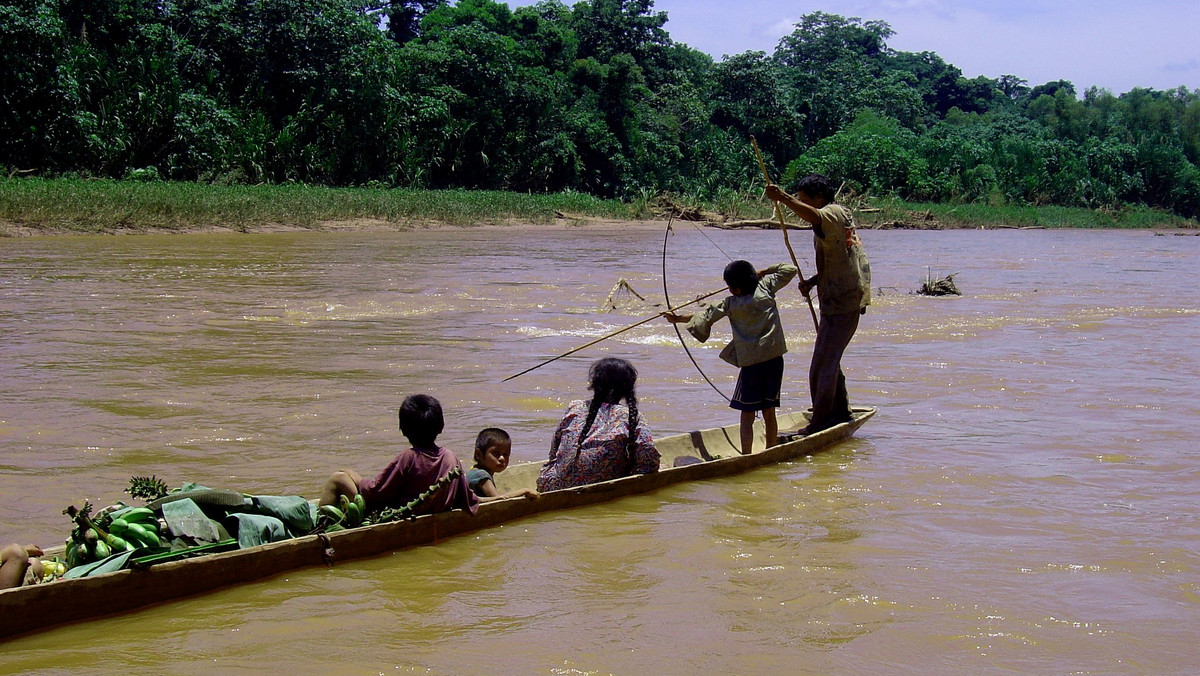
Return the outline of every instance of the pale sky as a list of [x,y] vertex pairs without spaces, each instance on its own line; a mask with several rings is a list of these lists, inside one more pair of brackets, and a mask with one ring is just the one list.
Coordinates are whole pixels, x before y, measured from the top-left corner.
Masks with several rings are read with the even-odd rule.
[[[654,0],[654,10],[668,13],[666,29],[673,39],[720,59],[724,55],[756,50],[770,54],[802,15],[816,11],[888,22],[896,34],[887,42],[893,49],[910,52],[932,51],[962,70],[966,77],[1016,75],[1032,86],[1059,79],[1072,81],[1080,95],[1090,86],[1099,86],[1119,95],[1135,87],[1200,89],[1200,0],[827,0],[822,3],[786,0]],[[534,3],[518,1],[507,3],[513,7]]]

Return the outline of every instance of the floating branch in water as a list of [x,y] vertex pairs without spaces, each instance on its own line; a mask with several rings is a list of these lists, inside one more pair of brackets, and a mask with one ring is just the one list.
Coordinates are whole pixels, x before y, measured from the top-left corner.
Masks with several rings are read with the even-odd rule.
[[952,273],[940,278],[934,279],[931,272],[927,272],[927,277],[925,281],[917,292],[920,295],[934,296],[961,295],[961,294],[953,279],[956,273]]
[[[640,309],[644,307],[660,307],[659,303],[652,303],[634,289],[624,278],[620,278],[610,292],[607,298],[601,306],[602,311],[610,312],[620,309]],[[629,298],[630,294],[638,299],[640,304],[636,303]]]

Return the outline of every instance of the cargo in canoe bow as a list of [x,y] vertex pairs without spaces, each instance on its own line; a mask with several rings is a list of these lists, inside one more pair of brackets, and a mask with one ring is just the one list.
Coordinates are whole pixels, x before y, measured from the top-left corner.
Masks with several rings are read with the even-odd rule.
[[[302,567],[326,565],[390,552],[509,522],[532,514],[604,502],[684,482],[738,474],[754,468],[816,453],[852,435],[876,412],[874,408],[855,408],[852,420],[810,436],[794,438],[764,450],[761,424],[757,425],[756,451],[748,456],[739,454],[739,424],[656,439],[656,446],[662,457],[662,469],[655,474],[636,475],[584,486],[545,493],[537,500],[514,498],[485,503],[474,516],[460,510],[338,531],[324,535],[311,535],[249,548],[160,563],[145,567],[0,591],[0,639],[59,625],[128,611],[237,584],[255,581]],[[528,462],[511,466],[497,477],[498,490],[507,492],[521,488],[533,488],[542,462]],[[799,428],[808,422],[803,412],[778,415],[780,430]]]

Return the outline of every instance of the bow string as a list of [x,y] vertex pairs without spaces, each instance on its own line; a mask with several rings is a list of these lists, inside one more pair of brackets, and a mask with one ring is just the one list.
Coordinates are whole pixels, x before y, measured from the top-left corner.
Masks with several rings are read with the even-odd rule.
[[[726,400],[730,402],[730,397],[718,388],[702,369],[692,354],[677,323],[671,322],[682,347],[693,365],[710,387]],[[662,257],[662,280],[664,297],[668,308],[673,307],[668,291],[667,272],[667,254],[668,240],[672,231],[673,214],[669,217],[664,234]]]

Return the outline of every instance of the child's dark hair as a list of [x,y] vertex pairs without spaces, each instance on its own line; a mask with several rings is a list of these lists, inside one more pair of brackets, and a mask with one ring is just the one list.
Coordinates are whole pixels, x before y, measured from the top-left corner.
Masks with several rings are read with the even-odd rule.
[[735,290],[738,295],[744,295],[752,293],[756,290],[759,279],[757,271],[749,261],[743,260],[731,261],[725,268],[723,275],[724,280],[731,290]]
[[587,419],[578,439],[577,456],[602,404],[617,404],[624,398],[629,410],[627,449],[631,457],[636,440],[636,429],[639,416],[635,388],[637,372],[631,363],[623,359],[609,357],[601,359],[593,363],[589,371],[589,387],[593,392],[593,397],[589,405]]
[[433,446],[437,436],[444,430],[444,421],[442,409],[439,400],[429,395],[420,394],[407,396],[402,403],[398,412],[399,428],[402,433],[414,446],[421,447]]
[[796,191],[804,193],[812,197],[819,198],[828,203],[835,202],[836,192],[830,179],[820,174],[813,173],[806,176],[800,179],[796,186]]
[[511,444],[511,439],[509,434],[505,430],[498,428],[490,427],[480,431],[475,442],[474,458],[475,462],[480,462],[485,451],[490,447],[501,444]]

